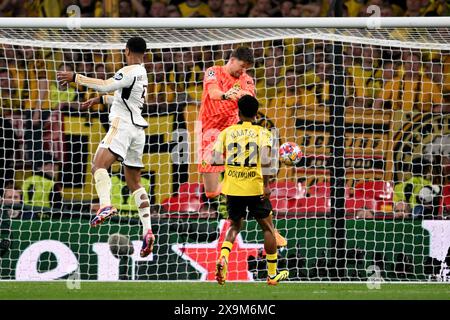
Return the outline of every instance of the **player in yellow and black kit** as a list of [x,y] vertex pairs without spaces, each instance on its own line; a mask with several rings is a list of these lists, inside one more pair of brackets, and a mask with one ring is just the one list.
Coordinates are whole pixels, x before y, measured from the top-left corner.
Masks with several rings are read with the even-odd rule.
[[264,241],[268,270],[267,284],[276,285],[279,281],[287,279],[289,272],[285,270],[277,273],[277,245],[272,217],[272,207],[269,199],[270,195],[269,181],[270,175],[272,137],[271,133],[263,127],[253,124],[258,110],[258,102],[252,95],[245,95],[238,100],[240,122],[227,128],[221,132],[214,147],[212,165],[225,165],[225,170],[222,191],[227,197],[227,208],[231,225],[223,242],[219,258],[216,265],[216,279],[220,285],[226,282],[228,258],[236,237],[240,231],[243,220],[247,215],[247,208],[250,216],[254,217],[264,232]]

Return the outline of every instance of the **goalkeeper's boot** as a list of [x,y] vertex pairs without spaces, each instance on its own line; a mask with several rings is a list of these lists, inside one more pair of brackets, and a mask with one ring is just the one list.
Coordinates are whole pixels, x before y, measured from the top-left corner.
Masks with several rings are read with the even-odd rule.
[[110,205],[100,208],[97,212],[96,217],[93,218],[90,223],[91,227],[96,227],[112,217],[118,213],[117,209]]
[[155,241],[155,237],[151,229],[147,231],[147,233],[143,238],[143,242],[142,247],[140,252],[140,256],[142,257],[146,257],[152,253]]
[[274,286],[278,284],[279,282],[287,279],[289,275],[289,273],[287,270],[283,270],[273,277],[268,277],[267,279],[267,283],[268,285],[272,285]]
[[287,240],[281,235],[277,229],[275,229],[275,235],[277,246],[278,247],[286,247],[287,245]]
[[225,256],[221,256],[218,260],[216,264],[216,272],[215,274],[218,284],[223,285],[225,284],[227,273],[227,268],[228,262]]

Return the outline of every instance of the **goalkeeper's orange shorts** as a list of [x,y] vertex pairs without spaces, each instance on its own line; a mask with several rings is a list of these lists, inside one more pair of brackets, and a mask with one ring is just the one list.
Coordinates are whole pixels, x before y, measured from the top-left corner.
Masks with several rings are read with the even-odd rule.
[[224,166],[214,166],[210,165],[214,144],[217,138],[217,135],[211,135],[211,136],[203,138],[201,143],[200,158],[199,156],[200,162],[198,165],[198,169],[200,173],[206,173],[223,172],[224,170]]
[[198,169],[200,173],[205,173],[224,172],[224,166],[211,166],[210,164],[213,148],[218,136],[221,131],[238,122],[238,117],[229,116],[227,117],[219,117],[209,118],[205,121],[204,119],[202,122],[202,126],[201,147],[199,151],[199,160]]

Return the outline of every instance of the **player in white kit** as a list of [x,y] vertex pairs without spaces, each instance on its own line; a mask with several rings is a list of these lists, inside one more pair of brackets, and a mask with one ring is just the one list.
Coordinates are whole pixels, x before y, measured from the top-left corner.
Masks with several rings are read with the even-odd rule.
[[114,96],[105,95],[90,99],[82,104],[82,108],[88,108],[101,102],[111,104],[109,116],[110,128],[98,148],[94,157],[92,169],[96,188],[100,202],[100,208],[91,223],[91,227],[96,227],[117,213],[117,209],[111,205],[111,180],[108,171],[112,164],[119,159],[124,166],[126,183],[132,193],[138,208],[139,216],[143,226],[143,242],[140,254],[142,258],[152,253],[155,240],[151,227],[150,212],[150,202],[145,189],[140,183],[141,177],[142,159],[145,140],[144,129],[149,126],[141,114],[147,93],[148,80],[146,70],[143,64],[144,54],[146,50],[146,43],[144,39],[139,37],[133,37],[128,40],[125,51],[127,66],[119,70],[112,78],[104,80],[86,77],[72,72],[57,72],[57,78],[63,85],[73,82],[101,92],[114,92]]

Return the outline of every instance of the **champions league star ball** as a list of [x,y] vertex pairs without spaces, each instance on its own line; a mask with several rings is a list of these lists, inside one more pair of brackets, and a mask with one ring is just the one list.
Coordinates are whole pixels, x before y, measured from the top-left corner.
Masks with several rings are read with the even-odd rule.
[[303,154],[301,150],[297,144],[293,142],[284,142],[286,143],[282,144],[279,150],[280,161],[287,165],[294,165],[298,163],[301,159],[303,156]]

